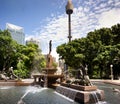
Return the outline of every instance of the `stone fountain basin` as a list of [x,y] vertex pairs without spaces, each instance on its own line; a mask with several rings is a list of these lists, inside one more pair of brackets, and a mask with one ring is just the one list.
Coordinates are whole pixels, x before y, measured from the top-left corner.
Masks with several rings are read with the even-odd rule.
[[92,85],[94,86],[85,86],[72,84],[65,83],[61,83],[61,85],[67,87],[71,88],[82,91],[93,91],[97,90],[97,86]]
[[[74,85],[69,85],[68,87],[66,83],[62,83],[60,87],[59,85],[56,89],[57,92],[73,100],[83,104],[91,104],[96,103],[100,101],[103,101],[104,99],[104,91],[102,90],[97,89],[97,87],[95,86],[82,86],[78,85],[80,86]],[[70,87],[75,87],[73,88]]]
[[17,80],[11,80],[3,81],[5,80],[0,80],[0,86],[28,86],[32,84],[34,82],[28,82]]
[[[43,84],[47,83],[47,86],[50,87],[51,87],[51,85],[56,83],[56,80],[60,78],[61,82],[62,81],[63,75],[51,74],[37,74],[33,75],[34,78],[34,82],[37,83],[35,82],[42,83],[42,82],[44,83],[40,86],[45,86]],[[41,82],[41,80],[42,80],[42,81]]]
[[58,70],[55,68],[43,68],[43,72],[44,70],[46,74],[53,74]]

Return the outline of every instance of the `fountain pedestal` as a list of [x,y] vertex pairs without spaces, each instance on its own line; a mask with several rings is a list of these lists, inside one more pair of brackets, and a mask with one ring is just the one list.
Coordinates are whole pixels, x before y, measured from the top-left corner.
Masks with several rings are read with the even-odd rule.
[[68,97],[73,100],[83,104],[88,104],[95,103],[99,101],[103,101],[104,99],[104,91],[97,89],[97,87],[95,86],[87,86],[77,85],[69,84],[69,85],[65,83],[61,83],[61,86],[58,86],[56,89],[57,92],[67,97]]
[[[64,75],[60,74],[59,75],[55,73],[57,70],[57,69],[53,67],[53,59],[51,55],[49,53],[47,56],[47,60],[46,64],[47,62],[46,68],[41,69],[45,72],[43,74],[39,74],[33,75],[34,79],[34,82],[37,83],[37,81],[41,86],[48,87],[52,87],[53,84],[55,84],[57,79],[60,79],[60,82],[62,82],[63,76]],[[38,78],[38,81],[37,80]]]
[[104,91],[97,89],[97,86],[94,86],[89,79],[89,77],[87,73],[87,64],[86,67],[81,66],[80,70],[81,74],[81,79],[76,81],[78,82],[75,85],[75,81],[71,82],[67,82],[67,80],[65,83],[61,83],[61,86],[58,86],[56,90],[57,92],[78,102],[81,104],[81,103],[84,104],[89,104],[96,103],[100,101],[103,101],[104,99]]
[[62,83],[63,75],[49,74],[35,74],[34,76],[33,74],[34,80],[34,82],[40,84],[41,86],[48,87],[52,87],[53,84],[55,84],[57,79],[60,79],[60,83],[61,81]]
[[80,72],[81,70],[81,79],[74,81],[69,81],[69,80],[63,83],[62,82],[60,87],[59,85],[56,89],[57,92],[67,97],[69,97],[69,98],[74,100],[75,101],[79,102],[81,104],[89,104],[96,103],[100,101],[103,101],[104,99],[104,91],[97,89],[97,86],[94,86],[89,79],[89,77],[87,73],[87,67],[83,68],[85,67],[81,67]]

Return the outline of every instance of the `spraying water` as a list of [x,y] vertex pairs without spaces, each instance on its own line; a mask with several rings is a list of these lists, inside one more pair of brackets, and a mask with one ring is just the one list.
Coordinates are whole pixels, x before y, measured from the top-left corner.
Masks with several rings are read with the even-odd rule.
[[96,104],[100,104],[97,94],[97,93],[98,92],[94,91],[90,94],[92,95],[94,100],[96,103]]
[[22,99],[18,101],[17,104],[26,104],[25,101],[24,103]]
[[40,92],[48,88],[42,88],[38,85],[34,85],[36,86],[29,86],[26,92],[20,99],[17,103],[18,104],[26,104],[23,100],[28,94],[29,93],[33,93]]
[[99,94],[100,93],[98,89],[97,91],[92,91],[91,94],[95,102],[95,104],[110,104],[105,101],[100,101],[98,97],[97,92]]

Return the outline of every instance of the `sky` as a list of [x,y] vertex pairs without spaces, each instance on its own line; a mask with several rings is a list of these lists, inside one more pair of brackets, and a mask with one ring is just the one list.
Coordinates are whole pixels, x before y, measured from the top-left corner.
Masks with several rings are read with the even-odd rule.
[[[52,55],[58,57],[57,53],[56,52],[56,47],[64,43],[68,43],[68,16],[65,11],[65,7],[67,3],[68,0],[0,0],[0,29],[4,30],[6,27],[6,23],[10,23],[24,28],[25,35],[25,39],[28,40],[32,38],[40,42],[40,46],[43,54],[47,54],[49,51],[49,41],[52,40]],[[119,23],[120,23],[120,0],[72,0],[72,2],[74,6],[73,14],[71,16],[71,30],[72,40],[83,37],[86,37],[87,33],[103,27],[108,27],[108,28]]]

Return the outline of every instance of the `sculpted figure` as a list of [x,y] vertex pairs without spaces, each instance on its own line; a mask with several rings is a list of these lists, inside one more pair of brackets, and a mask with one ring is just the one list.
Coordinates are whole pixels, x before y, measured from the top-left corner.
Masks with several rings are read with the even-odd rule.
[[88,68],[86,64],[85,68],[82,64],[80,70],[79,68],[80,73],[80,77],[82,80],[83,82],[84,80],[84,85],[91,86],[92,86],[92,82],[91,84],[87,71],[88,71]]
[[47,63],[46,67],[49,68],[53,67],[52,66],[53,60],[51,54],[50,56],[52,49],[52,40],[50,40],[49,43],[49,54],[47,56]]
[[52,49],[52,40],[50,40],[49,43],[49,55],[51,53]]

